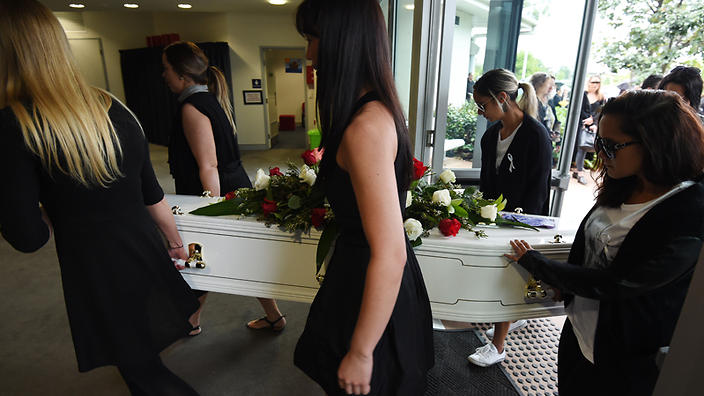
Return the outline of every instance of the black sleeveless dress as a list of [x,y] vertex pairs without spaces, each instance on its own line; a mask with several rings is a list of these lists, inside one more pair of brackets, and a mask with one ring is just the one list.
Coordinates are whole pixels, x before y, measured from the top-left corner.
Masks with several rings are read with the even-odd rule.
[[[340,228],[333,255],[326,272],[325,279],[312,304],[304,331],[297,344],[294,356],[294,363],[322,387],[328,395],[342,395],[347,393],[338,386],[337,371],[340,363],[348,351],[351,339],[360,309],[364,287],[367,267],[370,257],[370,247],[365,237],[358,208],[349,174],[335,164],[325,186],[326,194]],[[431,311],[427,293],[419,266],[410,244],[406,238],[407,259],[398,296],[390,320],[373,354],[374,361],[370,395],[423,395],[426,387],[426,373],[434,364]],[[367,94],[356,104],[357,111],[366,103],[376,99],[375,95]],[[402,211],[405,207],[405,191],[399,191],[398,203]],[[395,163],[397,181],[399,180],[401,166],[398,156]],[[327,151],[324,155],[336,155]]]
[[191,104],[200,112],[208,117],[211,124],[216,151],[221,196],[238,188],[252,186],[248,176],[241,163],[240,154],[237,138],[224,111],[214,95],[208,92],[197,92],[184,99],[178,112],[174,130],[169,145],[169,158],[170,172],[174,178],[176,193],[186,195],[201,195],[204,189],[200,180],[198,165],[185,136],[182,119],[182,109],[185,104]]

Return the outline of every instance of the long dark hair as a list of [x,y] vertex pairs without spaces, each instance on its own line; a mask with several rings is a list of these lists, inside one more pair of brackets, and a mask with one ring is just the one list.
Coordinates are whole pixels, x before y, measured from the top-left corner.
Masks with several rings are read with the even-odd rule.
[[318,86],[317,97],[322,138],[321,145],[325,150],[319,176],[323,182],[336,161],[336,152],[341,142],[344,131],[352,118],[355,104],[365,88],[375,92],[394,118],[398,142],[397,160],[402,164],[398,182],[400,191],[407,189],[411,179],[412,157],[408,132],[393,80],[387,32],[383,16],[377,0],[305,0],[298,8],[296,19],[297,30],[300,34],[319,38],[317,65]]
[[[608,116],[617,117],[621,131],[639,142],[643,149],[642,173],[648,181],[658,186],[671,187],[685,180],[697,179],[704,170],[704,130],[697,116],[689,105],[675,93],[661,90],[639,90],[628,92],[616,98],[611,99],[602,107],[600,117]],[[604,167],[600,165],[600,172],[598,177],[597,204],[602,206],[617,207],[627,200],[637,186],[637,177],[633,176],[620,179],[613,179],[608,176]]]
[[670,83],[674,83],[680,85],[684,90],[684,94],[685,98],[694,109],[698,110],[700,102],[703,84],[700,70],[695,67],[681,66],[677,66],[668,73],[660,82],[658,88],[661,89],[665,89],[665,86]]
[[221,70],[214,66],[209,66],[209,59],[197,45],[191,42],[179,41],[171,44],[163,50],[167,60],[175,72],[181,76],[186,76],[193,80],[196,84],[208,86],[208,90],[215,95],[217,99],[224,111],[234,131],[235,128],[232,105],[229,99],[229,92],[226,79]]

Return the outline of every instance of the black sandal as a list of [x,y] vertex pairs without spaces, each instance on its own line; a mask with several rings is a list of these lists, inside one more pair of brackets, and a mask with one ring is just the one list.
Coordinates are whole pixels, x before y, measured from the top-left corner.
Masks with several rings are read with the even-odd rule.
[[276,320],[272,321],[268,320],[266,316],[258,319],[254,321],[255,323],[259,321],[265,321],[268,325],[268,327],[266,326],[258,328],[252,327],[247,322],[246,326],[250,329],[255,330],[264,330],[262,329],[270,330],[274,332],[279,332],[283,331],[286,326],[287,325],[284,325],[280,327],[275,327],[276,323],[280,322],[282,319],[286,317],[286,315],[280,315]]
[[197,326],[195,326],[189,331],[188,336],[193,337],[201,334],[202,330],[201,326],[199,325]]

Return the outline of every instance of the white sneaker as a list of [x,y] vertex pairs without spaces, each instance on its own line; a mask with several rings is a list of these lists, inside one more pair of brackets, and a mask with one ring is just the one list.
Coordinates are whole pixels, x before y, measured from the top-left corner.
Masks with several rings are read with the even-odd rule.
[[475,353],[469,355],[467,359],[472,363],[479,366],[483,367],[487,367],[505,360],[506,356],[505,349],[499,354],[495,346],[491,342],[481,347],[476,349]]
[[[519,329],[526,326],[528,324],[526,320],[517,320],[519,321],[512,322],[509,327],[509,332]],[[494,333],[494,327],[490,328],[484,333],[488,336],[486,337],[493,339]]]

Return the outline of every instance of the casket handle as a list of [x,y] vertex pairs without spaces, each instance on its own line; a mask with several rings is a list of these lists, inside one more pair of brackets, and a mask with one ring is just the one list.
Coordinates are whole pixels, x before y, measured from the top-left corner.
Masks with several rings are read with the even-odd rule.
[[525,290],[525,298],[526,302],[534,302],[537,300],[542,300],[548,297],[548,293],[542,286],[539,280],[536,280],[531,278],[526,285]]
[[185,268],[192,268],[203,269],[206,267],[206,263],[203,260],[203,255],[202,253],[203,245],[199,243],[189,243],[188,247],[189,253],[189,257],[185,264]]
[[563,236],[559,234],[557,234],[554,236],[554,240],[550,243],[566,243],[562,240],[563,238]]
[[171,210],[173,215],[184,215],[184,213],[182,209],[177,205],[176,205],[171,208]]

